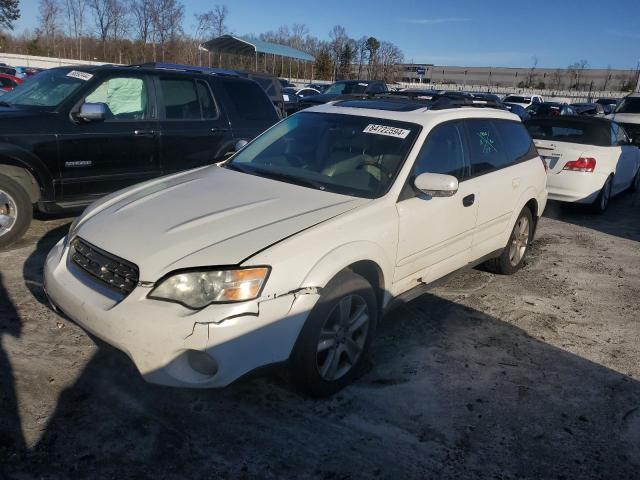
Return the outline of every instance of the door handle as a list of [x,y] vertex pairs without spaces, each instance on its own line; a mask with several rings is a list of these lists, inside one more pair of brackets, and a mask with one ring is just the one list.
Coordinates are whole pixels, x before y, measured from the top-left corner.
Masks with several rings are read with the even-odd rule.
[[520,178],[517,178],[512,180],[512,187],[515,189],[519,187],[521,182]]
[[474,194],[470,194],[470,195],[465,196],[462,201],[464,207],[468,207],[474,204],[475,199],[475,195]]
[[155,136],[156,132],[155,130],[151,130],[137,129],[138,130],[134,130],[134,135],[139,136],[147,136],[145,137]]

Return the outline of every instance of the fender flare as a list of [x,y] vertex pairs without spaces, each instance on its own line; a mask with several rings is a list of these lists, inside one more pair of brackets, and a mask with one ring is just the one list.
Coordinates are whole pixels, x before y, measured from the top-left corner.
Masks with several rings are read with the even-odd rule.
[[[27,191],[34,204],[40,199],[53,200],[54,196],[53,179],[52,174],[39,157],[28,151],[15,145],[4,143],[0,143],[0,173],[4,173],[8,176],[19,182]],[[24,178],[21,178],[20,171],[27,171],[31,178],[32,185],[25,184]]]
[[389,296],[389,282],[393,277],[393,261],[389,259],[383,248],[374,242],[364,241],[356,241],[339,246],[328,252],[324,256],[319,259],[306,275],[300,286],[302,288],[322,288],[326,286],[330,280],[347,267],[357,262],[364,261],[374,262],[379,268],[382,274],[381,286],[385,294],[384,296],[387,300]]

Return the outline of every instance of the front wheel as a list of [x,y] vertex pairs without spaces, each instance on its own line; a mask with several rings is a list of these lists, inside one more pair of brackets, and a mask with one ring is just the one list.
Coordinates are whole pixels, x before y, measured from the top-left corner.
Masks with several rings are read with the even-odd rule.
[[523,263],[529,248],[533,232],[533,217],[529,208],[525,207],[519,215],[514,226],[507,245],[502,252],[499,257],[489,260],[486,265],[489,270],[495,273],[507,275],[511,275],[520,269]]
[[20,185],[10,178],[0,174],[0,248],[6,247],[21,237],[28,228],[31,222],[33,210],[31,202],[27,193]]
[[290,370],[294,381],[301,390],[314,397],[325,397],[335,393],[353,381],[362,370],[376,328],[378,313],[376,298],[371,284],[361,276],[346,270],[337,275],[323,290],[320,298],[310,314],[299,336],[290,359]]

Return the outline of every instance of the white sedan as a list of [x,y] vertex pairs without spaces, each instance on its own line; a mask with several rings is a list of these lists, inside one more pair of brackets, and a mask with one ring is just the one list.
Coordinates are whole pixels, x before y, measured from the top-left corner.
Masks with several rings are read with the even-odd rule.
[[603,213],[607,208],[611,198],[629,188],[636,189],[640,188],[640,150],[631,143],[623,128],[611,120],[588,117],[549,117],[530,120],[525,123],[541,156],[548,166],[548,175],[547,186],[549,199],[586,204],[591,205],[596,212]]

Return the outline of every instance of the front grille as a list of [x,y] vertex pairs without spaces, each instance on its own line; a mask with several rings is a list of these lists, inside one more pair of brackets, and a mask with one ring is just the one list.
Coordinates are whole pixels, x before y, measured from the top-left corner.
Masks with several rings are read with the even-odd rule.
[[79,238],[75,238],[72,243],[72,253],[71,257],[74,263],[87,273],[94,279],[100,283],[126,296],[132,292],[137,285],[139,280],[139,270],[137,266],[125,260],[108,253]]
[[640,142],[640,124],[628,123],[619,123],[624,129],[628,135],[628,136],[632,138],[634,144],[638,145],[638,142]]

